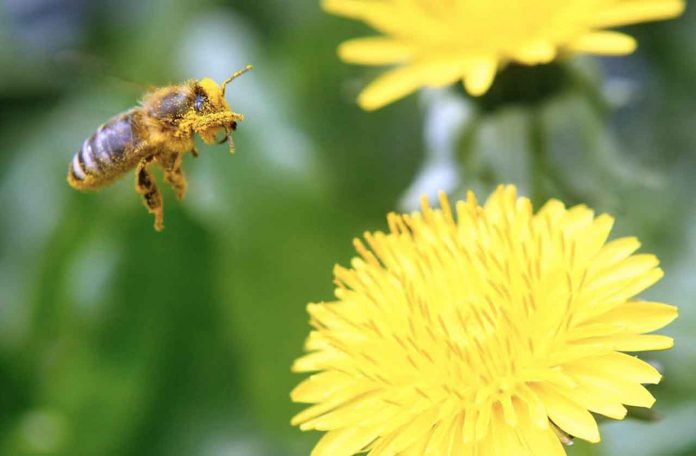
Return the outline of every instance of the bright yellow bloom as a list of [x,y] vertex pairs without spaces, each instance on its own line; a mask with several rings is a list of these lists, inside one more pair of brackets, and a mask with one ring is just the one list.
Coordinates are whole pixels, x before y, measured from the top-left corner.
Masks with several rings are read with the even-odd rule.
[[468,92],[479,96],[488,90],[498,69],[511,62],[532,65],[549,62],[556,58],[559,52],[588,53],[604,55],[624,55],[634,51],[636,43],[633,38],[622,33],[602,29],[647,21],[667,19],[680,15],[684,9],[684,0],[322,0],[323,9],[331,13],[364,21],[385,36],[349,40],[339,47],[339,55],[345,62],[366,65],[402,65],[396,69],[380,77],[365,89],[359,97],[359,103],[365,110],[375,110],[424,86],[442,87],[462,79]]
[[440,198],[443,210],[433,210],[424,201],[422,213],[388,216],[390,233],[365,234],[368,247],[358,240],[354,241],[360,257],[353,259],[351,268],[335,267],[337,301],[308,305],[313,330],[305,344],[310,353],[297,360],[292,369],[299,372],[316,372],[292,391],[293,401],[314,404],[292,419],[301,429],[327,431],[314,450],[313,456],[347,456],[368,450],[370,456],[395,455],[566,456],[557,434],[558,429],[593,443],[601,440],[593,412],[615,419],[625,418],[625,405],[652,407],[655,398],[641,385],[659,383],[661,376],[651,365],[624,353],[671,348],[672,338],[648,333],[663,327],[678,316],[675,306],[632,299],[663,276],[655,255],[635,254],[640,242],[631,237],[607,241],[614,220],[580,205],[567,210],[561,202],[553,199],[534,215],[529,199],[517,197],[515,187],[500,187],[481,208],[473,195],[455,205],[456,220],[444,195]]

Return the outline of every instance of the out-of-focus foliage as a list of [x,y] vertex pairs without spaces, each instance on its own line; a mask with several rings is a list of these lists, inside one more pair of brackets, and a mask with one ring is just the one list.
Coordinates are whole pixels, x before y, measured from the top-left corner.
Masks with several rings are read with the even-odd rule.
[[[469,187],[486,192],[496,183],[511,182],[536,198],[555,196],[611,212],[618,219],[617,235],[636,234],[663,260],[666,277],[647,297],[680,305],[681,317],[667,331],[678,340],[673,351],[649,356],[665,369],[665,382],[654,389],[661,422],[604,424],[602,445],[573,447],[571,455],[696,455],[696,368],[696,308],[691,300],[695,292],[696,224],[696,99],[692,95],[696,73],[696,16],[690,12],[680,20],[631,28],[643,46],[636,55],[618,60],[582,60],[568,64],[582,80],[536,102],[469,102],[455,89],[416,96],[372,114],[363,113],[352,101],[371,74],[340,63],[334,54],[336,43],[367,31],[363,26],[323,14],[316,1],[58,0],[5,0],[0,7],[0,226],[0,455],[307,455],[316,435],[302,435],[288,425],[291,415],[302,407],[290,404],[288,393],[299,378],[288,371],[307,331],[306,302],[332,298],[332,264],[350,261],[352,236],[383,227],[385,212],[409,206],[421,189],[445,188],[456,194]],[[209,75],[220,80],[249,62],[256,70],[228,87],[232,108],[247,115],[236,136],[238,153],[231,158],[224,147],[200,146],[201,158],[185,160],[191,188],[182,204],[165,188],[165,232],[157,235],[133,188],[132,175],[100,193],[78,194],[65,184],[68,162],[83,140],[112,115],[133,105],[145,87]],[[544,144],[543,161],[533,159],[538,144]]]

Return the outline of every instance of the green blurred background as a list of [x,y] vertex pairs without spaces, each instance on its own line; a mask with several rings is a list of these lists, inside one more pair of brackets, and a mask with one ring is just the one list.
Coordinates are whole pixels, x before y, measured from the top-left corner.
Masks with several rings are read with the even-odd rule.
[[[332,267],[352,257],[351,239],[366,230],[384,229],[387,211],[412,209],[418,194],[443,188],[456,196],[473,187],[482,199],[498,183],[514,183],[538,203],[553,195],[571,204],[582,202],[617,216],[616,235],[636,235],[663,260],[666,277],[646,297],[679,305],[682,317],[665,331],[678,341],[673,351],[644,355],[662,366],[667,378],[654,390],[661,421],[602,424],[604,443],[594,446],[577,443],[568,452],[573,455],[696,456],[696,322],[694,264],[696,257],[696,16],[690,12],[679,20],[629,28],[642,44],[636,55],[619,59],[582,59],[538,69],[510,68],[485,99],[471,102],[457,89],[424,92],[374,113],[361,112],[353,102],[358,90],[379,71],[343,65],[334,54],[340,40],[371,32],[363,25],[325,15],[314,0],[153,0],[0,0],[0,418],[0,455],[195,455],[208,456],[307,455],[317,436],[290,428],[289,418],[302,407],[289,403],[289,391],[301,378],[288,370],[308,331],[305,304],[332,298]],[[132,175],[100,193],[82,194],[70,189],[64,179],[71,156],[100,123],[135,104],[145,87],[207,76],[220,80],[250,62],[255,72],[234,82],[227,92],[233,109],[248,116],[235,135],[238,153],[230,158],[224,146],[199,146],[201,158],[185,157],[190,191],[182,204],[165,188],[165,232],[158,234],[134,190]]]

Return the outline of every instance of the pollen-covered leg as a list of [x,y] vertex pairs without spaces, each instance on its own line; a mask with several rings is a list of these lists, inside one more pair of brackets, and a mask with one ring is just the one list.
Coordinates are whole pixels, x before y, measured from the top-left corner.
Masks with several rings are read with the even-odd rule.
[[227,144],[228,143],[230,154],[234,154],[236,152],[236,148],[233,137],[231,133],[229,133],[226,139]]
[[199,132],[208,130],[212,128],[217,128],[227,126],[244,120],[244,115],[242,114],[228,111],[226,112],[220,112],[203,115],[198,115],[193,122],[193,127],[194,131]]
[[164,229],[163,222],[163,200],[160,192],[155,182],[152,174],[146,169],[151,160],[149,157],[140,161],[136,170],[136,191],[143,196],[144,203],[147,208],[149,213],[153,214],[155,218],[154,227],[156,231],[161,231]]
[[165,172],[164,176],[166,181],[170,184],[177,194],[178,199],[183,199],[187,189],[187,181],[181,166],[182,158],[182,154],[177,153],[171,155],[167,158],[167,162],[163,164],[163,167]]
[[237,123],[244,120],[244,115],[230,111],[197,116],[196,118],[191,120],[191,127],[203,140],[207,144],[213,144],[216,140],[216,135],[222,128],[228,133],[227,139],[230,147],[230,153],[234,153],[235,149],[230,130],[236,130]]

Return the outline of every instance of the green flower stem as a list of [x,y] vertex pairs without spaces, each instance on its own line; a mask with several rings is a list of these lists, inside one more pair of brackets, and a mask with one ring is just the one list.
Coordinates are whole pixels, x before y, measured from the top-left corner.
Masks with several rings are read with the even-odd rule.
[[529,143],[530,157],[531,179],[531,198],[535,205],[540,204],[547,199],[546,190],[546,180],[549,173],[548,148],[545,132],[543,114],[543,108],[540,106],[534,106],[530,108],[529,119]]
[[478,138],[482,124],[485,118],[485,114],[477,110],[473,114],[467,125],[463,128],[459,139],[457,160],[459,164],[460,186],[459,190],[464,193],[468,190],[481,186],[489,188],[494,188],[497,182],[494,171],[487,165],[483,163],[479,155],[478,144]]

